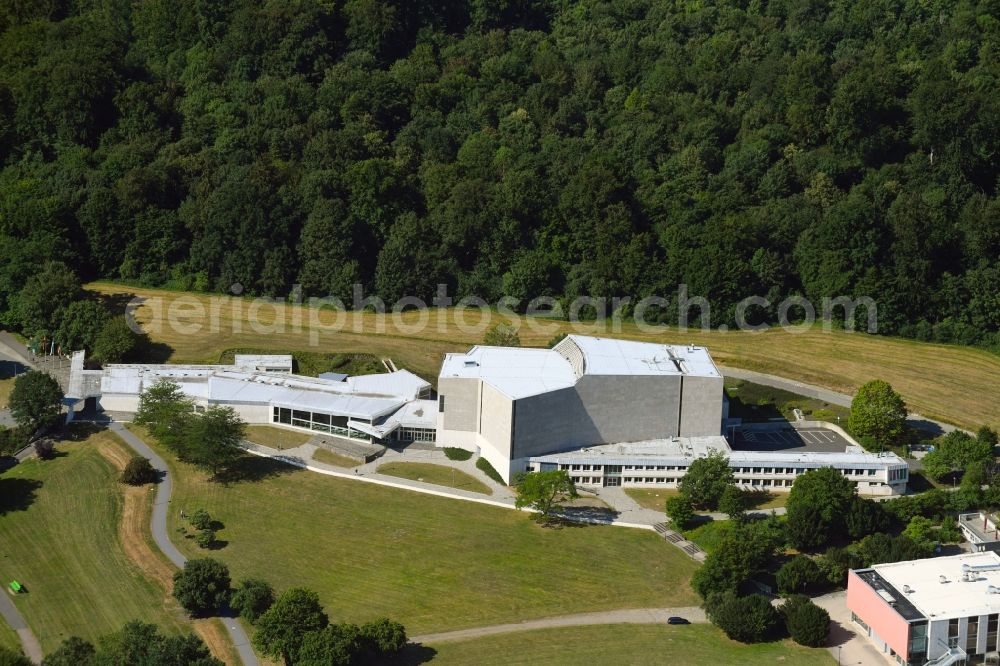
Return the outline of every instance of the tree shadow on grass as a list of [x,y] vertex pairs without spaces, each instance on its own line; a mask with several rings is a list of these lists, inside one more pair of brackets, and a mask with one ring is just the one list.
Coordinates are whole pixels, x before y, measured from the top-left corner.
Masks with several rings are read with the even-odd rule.
[[300,471],[299,467],[274,459],[247,454],[241,457],[211,478],[213,481],[226,485],[245,482],[257,482]]
[[42,486],[42,482],[34,479],[14,478],[0,478],[0,517],[10,512],[27,510],[33,504],[37,497],[37,490]]
[[420,644],[411,643],[406,645],[400,653],[392,656],[381,656],[369,662],[372,666],[417,666],[431,661],[437,655],[437,651],[431,647]]

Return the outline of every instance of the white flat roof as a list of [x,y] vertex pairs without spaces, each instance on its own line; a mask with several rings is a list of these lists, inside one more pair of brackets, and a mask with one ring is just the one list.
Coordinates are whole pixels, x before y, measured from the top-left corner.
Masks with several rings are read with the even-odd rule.
[[439,378],[480,378],[511,398],[516,399],[569,387],[575,385],[575,377],[571,366],[561,355],[548,349],[505,347],[475,346],[466,354],[446,353]]
[[[1000,613],[1000,593],[989,593],[989,586],[1000,588],[1000,554],[992,552],[983,552],[875,565],[871,568],[926,617],[931,620],[937,620]],[[997,568],[974,572],[972,582],[963,581],[963,565],[995,567]],[[947,583],[939,582],[942,575],[946,577]]]
[[106,394],[137,395],[160,379],[165,378],[175,381],[186,396],[215,403],[242,404],[272,404],[293,409],[320,411],[361,419],[378,419],[392,413],[431,385],[406,369],[388,373],[350,377],[344,382],[304,376],[235,370],[235,366],[199,365],[108,365],[101,379],[101,391]]
[[530,457],[534,462],[581,462],[587,464],[619,464],[615,460],[630,464],[686,464],[696,458],[705,456],[712,451],[719,451],[728,457],[731,466],[751,465],[755,466],[768,465],[779,467],[800,465],[821,467],[830,466],[841,468],[881,469],[894,464],[906,465],[905,461],[894,454],[873,454],[865,452],[825,453],[787,453],[777,452],[731,451],[726,438],[719,436],[683,437],[591,446],[562,452]]
[[[479,344],[463,354],[455,353],[446,354],[439,378],[479,378],[514,400],[573,386],[577,378],[571,365],[560,353],[552,349],[483,346]],[[691,375],[707,377],[722,377],[705,347],[689,347],[576,335],[571,335],[566,338],[576,344],[584,358],[584,373],[595,375]]]
[[709,377],[722,377],[705,347],[679,346],[619,339],[574,335],[568,335],[568,339],[575,343],[585,356],[584,374],[607,375],[691,375]]

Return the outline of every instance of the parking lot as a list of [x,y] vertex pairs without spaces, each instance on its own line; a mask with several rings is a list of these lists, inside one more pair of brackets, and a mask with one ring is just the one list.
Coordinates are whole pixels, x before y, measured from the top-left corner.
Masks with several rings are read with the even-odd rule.
[[843,452],[851,443],[838,433],[824,428],[807,428],[799,429],[790,426],[781,429],[769,430],[741,429],[737,428],[730,444],[734,450],[772,451],[831,452]]

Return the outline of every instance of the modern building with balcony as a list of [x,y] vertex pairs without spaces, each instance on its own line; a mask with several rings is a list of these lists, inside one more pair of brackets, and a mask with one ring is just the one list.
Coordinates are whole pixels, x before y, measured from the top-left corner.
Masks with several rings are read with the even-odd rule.
[[1000,617],[1000,555],[992,551],[877,565],[849,572],[847,602],[856,629],[884,653],[903,666],[949,666],[968,663],[980,663],[997,658]]

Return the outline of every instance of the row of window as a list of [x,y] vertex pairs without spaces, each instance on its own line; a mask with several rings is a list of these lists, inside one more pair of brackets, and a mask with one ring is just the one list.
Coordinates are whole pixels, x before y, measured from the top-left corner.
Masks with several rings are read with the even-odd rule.
[[[735,474],[740,475],[780,474],[789,475],[801,475],[811,468],[771,467],[739,467],[733,469]],[[626,465],[622,468],[627,471],[687,471],[687,466]],[[601,471],[603,466],[598,464],[559,464],[560,469],[570,471]],[[878,469],[845,469],[841,471],[844,476],[869,477],[877,476]],[[890,470],[890,480],[905,478],[906,469]],[[893,474],[899,472],[898,476]]]

